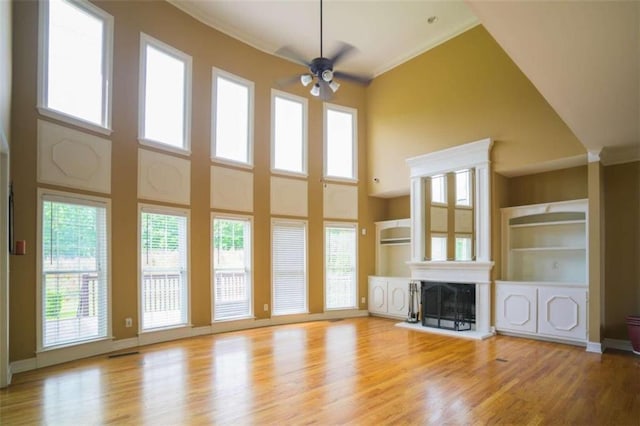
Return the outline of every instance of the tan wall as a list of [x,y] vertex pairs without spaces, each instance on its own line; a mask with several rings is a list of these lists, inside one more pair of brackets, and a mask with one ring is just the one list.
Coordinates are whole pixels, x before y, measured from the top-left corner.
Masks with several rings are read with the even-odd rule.
[[640,315],[640,162],[604,167],[605,240],[605,290],[604,337],[608,338],[628,340],[625,317],[632,314]]
[[386,209],[387,207],[385,220],[393,220],[397,219],[410,218],[410,196],[407,195],[405,196],[396,197],[385,200],[387,201]]
[[[376,78],[367,90],[369,189],[370,195],[408,194],[408,169],[405,163],[406,158],[489,137],[496,141],[492,151],[492,163],[495,172],[504,173],[526,165],[585,154],[585,149],[539,93],[481,25]],[[379,178],[376,184],[372,178]]]
[[[215,66],[255,82],[254,197],[254,304],[256,317],[263,318],[270,316],[262,308],[265,303],[271,306],[270,293],[270,113],[270,92],[275,80],[305,71],[301,67],[251,48],[204,25],[165,2],[123,2],[101,1],[96,4],[115,17],[113,86],[112,183],[112,302],[113,332],[116,339],[135,337],[137,327],[137,149],[137,130],[139,33],[144,32],[192,56],[193,60],[191,187],[191,318],[194,326],[206,326],[211,322],[210,289],[210,211],[209,202],[211,68]],[[19,140],[11,157],[16,196],[16,238],[28,240],[28,255],[11,258],[11,285],[10,357],[13,361],[33,357],[36,346],[36,188],[36,134],[37,2],[15,2],[14,37],[16,44],[14,59],[14,87],[12,128],[15,140]],[[308,91],[299,84],[286,89],[297,95],[309,97],[309,276],[310,310],[315,313],[323,311],[323,267],[322,102],[308,95]],[[344,83],[332,102],[358,109],[359,225],[373,230],[373,221],[383,217],[384,203],[367,197],[365,184],[367,173],[365,145],[366,130],[365,91],[363,87]],[[374,232],[369,232],[359,240],[359,294],[367,295],[367,275],[374,273]],[[124,328],[124,317],[134,317],[134,328]]]
[[588,197],[587,181],[587,165],[571,168],[510,178],[508,181],[508,206],[514,206],[580,199],[584,199]]

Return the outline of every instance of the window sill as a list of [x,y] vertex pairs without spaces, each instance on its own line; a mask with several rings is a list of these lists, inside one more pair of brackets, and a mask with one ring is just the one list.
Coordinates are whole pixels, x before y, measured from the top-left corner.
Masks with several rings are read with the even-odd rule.
[[177,154],[188,157],[191,155],[191,150],[174,146],[161,142],[147,139],[143,138],[138,138],[139,142],[141,145]]
[[309,175],[305,172],[296,172],[277,169],[271,169],[271,174],[275,176],[288,177],[298,178],[303,179],[307,179]]
[[358,179],[354,178],[332,177],[334,176],[327,176],[323,177],[323,183],[345,183],[356,184],[358,183]]
[[231,166],[235,167],[249,170],[253,170],[254,169],[254,165],[249,163],[245,163],[233,160],[222,158],[216,157],[212,157],[211,160],[213,163],[227,166]]
[[37,109],[40,115],[67,124],[107,136],[111,135],[113,131],[111,128],[102,126],[64,113],[56,110],[51,109],[46,107],[38,106]]

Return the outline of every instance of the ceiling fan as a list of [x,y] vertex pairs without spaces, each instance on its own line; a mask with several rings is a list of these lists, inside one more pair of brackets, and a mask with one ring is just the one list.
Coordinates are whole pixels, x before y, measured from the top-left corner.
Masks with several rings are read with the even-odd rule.
[[331,95],[337,91],[340,85],[334,78],[350,81],[367,85],[370,81],[369,77],[338,71],[334,71],[334,67],[340,60],[344,59],[347,55],[356,51],[354,47],[346,43],[342,42],[336,52],[328,58],[323,56],[323,2],[320,0],[320,56],[308,61],[301,55],[293,49],[287,46],[281,48],[275,53],[309,68],[309,72],[283,81],[281,84],[290,84],[299,80],[305,87],[313,83],[310,91],[311,95],[327,100],[331,98]]

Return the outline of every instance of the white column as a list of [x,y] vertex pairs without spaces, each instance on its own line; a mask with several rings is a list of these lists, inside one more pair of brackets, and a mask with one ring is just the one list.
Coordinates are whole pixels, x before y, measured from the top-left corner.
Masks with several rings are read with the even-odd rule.
[[491,223],[490,213],[491,201],[489,163],[483,163],[475,167],[475,175],[476,207],[475,211],[476,237],[476,261],[483,262],[489,262],[491,259],[491,231],[490,227]]
[[421,177],[413,177],[411,180],[410,197],[411,213],[411,262],[420,262],[425,260],[424,228],[425,220],[425,212],[424,179]]
[[490,290],[490,282],[477,282],[475,287],[476,297],[476,331],[490,334],[490,315],[491,311]]

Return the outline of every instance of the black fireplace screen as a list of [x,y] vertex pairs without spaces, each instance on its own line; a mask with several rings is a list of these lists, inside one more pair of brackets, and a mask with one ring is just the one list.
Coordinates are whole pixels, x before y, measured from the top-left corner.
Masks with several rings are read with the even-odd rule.
[[453,330],[458,331],[470,330],[475,322],[475,285],[471,284],[423,282],[421,284],[422,322],[423,326],[433,327]]

